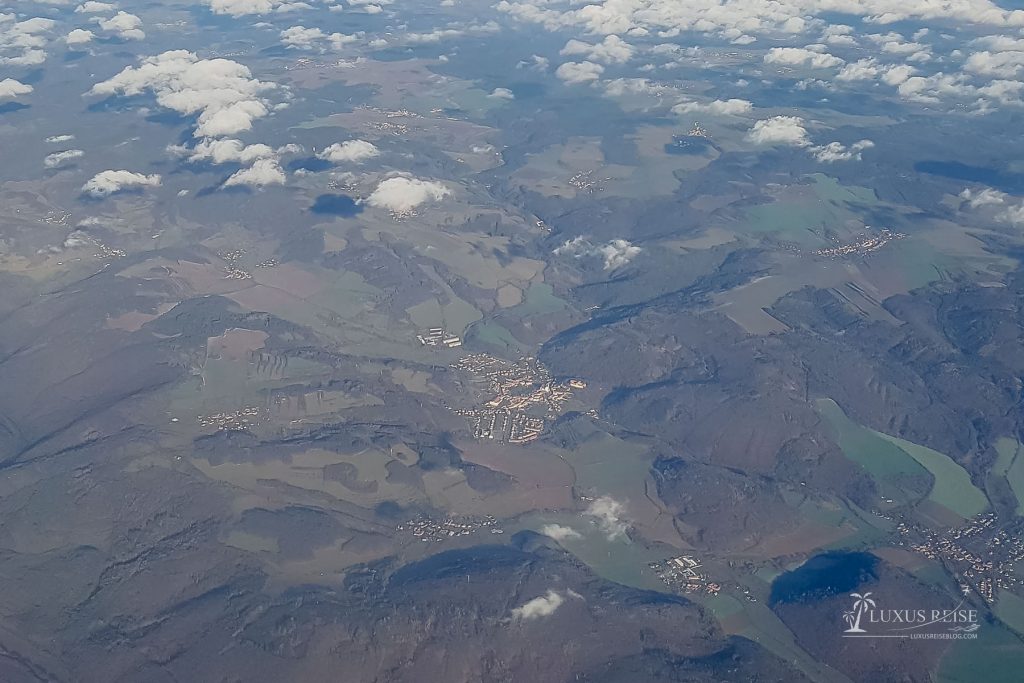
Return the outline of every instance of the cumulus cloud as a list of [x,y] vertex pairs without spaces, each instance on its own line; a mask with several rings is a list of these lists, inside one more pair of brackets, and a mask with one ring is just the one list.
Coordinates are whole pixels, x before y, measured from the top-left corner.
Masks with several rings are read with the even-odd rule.
[[1008,197],[1006,193],[990,188],[985,188],[979,191],[974,191],[969,188],[965,188],[959,195],[960,199],[966,202],[972,209],[984,206],[997,205],[1001,205],[1005,203]]
[[38,17],[16,22],[12,21],[14,14],[0,14],[0,59],[0,63],[15,66],[35,66],[43,63],[46,59],[46,53],[44,49],[48,41],[46,34],[50,32],[56,24],[54,20]]
[[581,538],[581,534],[570,527],[564,525],[554,524],[548,524],[541,527],[541,533],[555,540],[560,541],[571,539],[576,539]]
[[876,78],[882,70],[875,58],[866,58],[846,65],[836,74],[836,79],[840,81],[854,81],[871,80]]
[[1017,206],[1008,208],[997,216],[998,220],[1017,226],[1024,225],[1024,204],[1022,204]]
[[592,61],[608,63],[623,63],[628,61],[633,55],[635,51],[632,45],[623,40],[618,35],[608,35],[602,42],[595,44],[586,43],[575,39],[569,40],[559,53],[564,56],[572,56],[581,55]]
[[251,164],[260,159],[271,158],[276,158],[278,154],[287,150],[283,148],[276,150],[268,145],[260,143],[247,145],[236,139],[204,139],[190,149],[183,146],[173,146],[168,149],[173,153],[187,157],[189,161],[210,161],[215,164],[236,163],[246,165]]
[[672,87],[653,82],[645,78],[617,78],[605,82],[604,87],[605,94],[610,97],[620,97],[626,95],[651,95],[659,97],[667,94],[673,91]]
[[156,174],[148,175],[122,170],[106,170],[97,174],[83,185],[82,192],[95,198],[102,198],[123,190],[157,186],[161,185],[161,176]]
[[547,71],[550,65],[550,61],[548,58],[534,54],[530,59],[521,61],[516,64],[516,69],[529,69],[534,71],[543,72]]
[[75,10],[76,13],[99,13],[112,12],[116,10],[116,6],[110,3],[102,2],[95,0],[89,0],[77,6]]
[[311,5],[305,2],[290,0],[204,0],[214,14],[226,15],[234,17],[239,17],[249,15],[263,15],[271,13],[284,13],[302,9],[311,9]]
[[784,47],[777,47],[769,50],[763,59],[765,63],[793,66],[808,66],[819,69],[835,67],[844,64],[844,60],[827,53],[818,52],[806,48]]
[[1013,78],[1024,72],[1024,49],[1019,50],[1010,50],[999,52],[982,51],[971,54],[964,64],[965,70],[977,74],[993,76],[1001,78]]
[[340,143],[335,143],[330,145],[317,154],[318,158],[335,163],[358,163],[379,156],[380,152],[378,148],[370,142],[362,140],[350,140]]
[[500,0],[495,8],[521,21],[539,24],[552,31],[576,28],[598,35],[625,34],[638,30],[653,32],[670,37],[688,30],[711,35],[738,28],[746,34],[799,33],[821,24],[820,17],[827,14],[840,14],[857,17],[878,24],[888,24],[911,19],[1013,27],[1024,27],[1024,11],[1004,9],[990,0],[961,0],[950,2],[879,0],[838,0],[816,3],[805,0],[785,0],[752,3],[746,0],[646,0],[642,2],[611,2],[599,3],[556,2],[552,0]]
[[566,255],[578,258],[586,256],[602,257],[605,270],[613,270],[626,265],[643,250],[624,239],[614,239],[604,244],[595,245],[586,236],[579,236],[564,243],[552,252],[556,255]]
[[67,142],[73,140],[76,136],[69,134],[59,134],[61,135],[56,135],[45,138],[45,142],[53,144]]
[[488,96],[488,97],[496,99],[500,99],[511,100],[515,99],[513,92],[507,88],[498,87],[493,90]]
[[557,68],[555,74],[558,78],[569,84],[583,83],[593,81],[598,79],[604,71],[604,67],[593,62],[587,61],[581,62],[568,62],[564,63]]
[[247,186],[252,187],[261,187],[276,184],[284,184],[286,179],[285,174],[279,163],[276,159],[262,158],[255,161],[251,167],[237,171],[224,182],[223,187]]
[[776,116],[771,118],[757,121],[747,133],[746,140],[758,145],[782,145],[803,147],[810,145],[807,132],[803,125],[805,121],[801,118],[793,116]]
[[33,87],[10,78],[0,81],[0,100],[19,97],[33,92]]
[[839,142],[833,142],[820,146],[813,146],[809,148],[809,152],[813,155],[816,160],[823,163],[831,163],[839,161],[857,160],[861,160],[863,150],[871,148],[875,146],[872,140],[863,139],[848,146],[846,146]]
[[182,114],[199,114],[195,137],[218,137],[235,134],[251,129],[253,122],[269,113],[268,105],[262,94],[275,86],[254,79],[247,67],[227,59],[199,59],[194,53],[178,50],[144,58],[138,67],[128,67],[113,77],[94,85],[90,93],[96,95],[137,95],[147,91],[155,93],[158,104]]
[[723,115],[736,116],[749,113],[752,109],[752,103],[746,100],[735,98],[725,100],[715,100],[704,103],[692,101],[682,101],[672,107],[671,111],[677,115],[696,113],[708,113],[716,115]]
[[839,24],[827,26],[824,30],[821,37],[821,41],[827,44],[845,46],[853,46],[857,44],[856,40],[853,36],[854,30],[851,26]]
[[385,209],[397,215],[406,215],[412,213],[417,207],[428,202],[437,202],[451,195],[451,191],[441,182],[423,180],[405,175],[399,175],[382,181],[372,193],[366,198],[365,203],[373,207]]
[[79,149],[70,149],[49,154],[44,159],[44,166],[47,168],[54,168],[66,161],[84,156],[84,151]]
[[145,39],[146,35],[142,29],[142,20],[136,15],[122,11],[118,11],[116,15],[108,19],[96,18],[93,19],[102,30],[119,38],[125,40],[141,40]]
[[69,32],[65,39],[66,44],[70,46],[75,46],[87,44],[93,40],[95,36],[93,32],[85,29],[74,29]]
[[624,520],[625,514],[624,505],[612,498],[605,495],[592,501],[584,513],[587,517],[592,517],[609,540],[615,540],[625,536],[628,529],[628,523]]
[[512,610],[512,617],[517,620],[529,620],[549,616],[555,612],[564,602],[564,598],[558,593],[550,589],[545,595],[535,598]]
[[317,28],[307,28],[301,25],[291,27],[281,31],[280,36],[284,45],[291,49],[311,49],[328,45],[334,49],[339,49],[348,44],[358,40],[357,36],[335,33],[328,34]]

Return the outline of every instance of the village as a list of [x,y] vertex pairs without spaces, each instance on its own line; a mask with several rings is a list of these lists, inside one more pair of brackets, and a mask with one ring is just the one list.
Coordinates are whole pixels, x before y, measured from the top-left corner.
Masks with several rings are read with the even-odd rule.
[[232,431],[243,430],[257,423],[261,411],[258,407],[248,406],[232,412],[225,412],[208,415],[197,415],[197,420],[202,427],[215,427],[219,430],[228,430]]
[[488,515],[480,518],[472,517],[448,518],[437,520],[424,516],[418,517],[397,526],[396,531],[410,536],[423,542],[440,542],[447,539],[471,535],[475,532],[485,529],[489,529],[491,534],[504,534],[503,530],[496,526],[498,521],[492,516]]
[[859,239],[847,244],[840,244],[836,246],[819,249],[812,252],[813,255],[829,258],[837,258],[854,255],[865,255],[880,249],[890,242],[904,238],[906,235],[884,228],[873,234],[866,233]]
[[712,595],[717,595],[721,589],[720,584],[709,581],[707,577],[698,571],[702,566],[700,561],[688,555],[682,555],[659,562],[653,562],[648,565],[665,585],[679,593],[691,593],[702,592]]
[[486,393],[492,396],[483,406],[471,409],[457,409],[453,411],[468,419],[474,438],[517,444],[527,443],[536,439],[544,432],[546,421],[562,414],[574,391],[586,388],[586,383],[578,379],[559,382],[552,379],[547,369],[534,358],[525,357],[514,363],[485,354],[472,354],[459,360],[453,367],[469,372],[487,385]]
[[967,526],[938,532],[925,528],[912,527],[902,522],[896,529],[902,535],[907,536],[916,531],[924,537],[922,541],[908,544],[909,549],[946,565],[965,586],[976,591],[983,599],[992,604],[997,598],[997,589],[1007,590],[1024,585],[1024,581],[1015,572],[1016,565],[1024,559],[1024,541],[1018,531],[996,526],[997,518],[993,512],[973,518]]

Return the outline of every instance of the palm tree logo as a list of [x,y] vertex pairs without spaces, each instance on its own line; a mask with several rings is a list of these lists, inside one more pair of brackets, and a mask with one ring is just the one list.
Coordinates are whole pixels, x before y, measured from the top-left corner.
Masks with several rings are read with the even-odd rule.
[[862,595],[858,593],[853,593],[849,596],[854,598],[854,602],[852,610],[843,613],[843,618],[849,627],[843,632],[848,633],[865,633],[864,629],[860,629],[860,621],[864,612],[871,608],[875,608],[875,601],[869,597],[873,593],[867,592]]

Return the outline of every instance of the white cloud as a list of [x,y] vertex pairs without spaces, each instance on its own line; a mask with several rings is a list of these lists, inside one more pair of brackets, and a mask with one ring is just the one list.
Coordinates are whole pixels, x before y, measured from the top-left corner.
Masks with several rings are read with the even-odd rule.
[[566,83],[572,84],[583,83],[596,80],[600,77],[604,70],[604,66],[588,61],[581,62],[570,62],[564,63],[556,69],[555,75]]
[[618,268],[628,264],[632,259],[642,251],[641,247],[636,247],[628,241],[623,239],[614,239],[609,242],[599,247],[599,253],[603,257],[605,270],[610,270]]
[[495,99],[500,99],[511,100],[515,99],[513,92],[509,89],[500,87],[495,89],[487,96]]
[[284,45],[291,49],[311,49],[315,47],[321,47],[326,43],[332,48],[337,50],[348,44],[358,40],[357,36],[338,33],[325,34],[320,28],[307,28],[301,25],[291,27],[281,31],[280,36]]
[[912,66],[903,64],[904,65],[893,65],[885,68],[882,77],[882,81],[888,85],[897,86],[909,79],[912,75],[916,73],[916,69]]
[[700,103],[692,101],[683,101],[672,107],[671,111],[677,115],[696,113],[708,113],[716,115],[722,115],[735,116],[749,113],[752,109],[752,103],[742,99],[733,98],[726,100],[715,100],[704,103]]
[[634,54],[635,50],[631,45],[616,35],[608,35],[601,43],[591,44],[573,39],[568,41],[559,54],[565,56],[583,55],[589,60],[597,62],[612,63],[626,63]]
[[581,538],[581,534],[570,527],[564,525],[554,524],[547,524],[540,529],[541,533],[557,541],[562,541],[570,539],[576,539]]
[[1017,226],[1024,225],[1024,203],[1015,207],[1011,207],[1000,213],[997,217],[999,220]]
[[148,175],[122,170],[106,170],[97,174],[83,185],[82,192],[96,198],[102,198],[123,190],[128,189],[159,186],[161,182],[161,176],[156,174]]
[[104,31],[124,40],[144,40],[146,34],[141,30],[142,22],[140,18],[136,15],[120,11],[110,19],[94,18],[93,21]]
[[19,97],[33,92],[32,86],[10,78],[0,81],[0,100]]
[[274,159],[263,158],[255,161],[251,167],[240,170],[233,174],[224,182],[223,187],[243,186],[260,187],[275,184],[284,184],[286,179],[285,174],[278,161]]
[[187,156],[190,161],[203,161],[208,160],[215,164],[236,163],[248,165],[260,159],[275,158],[281,150],[277,150],[265,144],[256,144],[246,145],[238,139],[204,139],[191,149],[183,147],[170,147],[171,152]]
[[660,97],[675,92],[670,86],[657,83],[645,78],[619,78],[609,80],[604,83],[604,93],[610,97],[620,97],[628,95],[649,95]]
[[272,13],[284,13],[301,9],[310,9],[311,5],[304,2],[296,2],[292,0],[204,0],[205,4],[209,5],[213,13],[235,17],[250,15],[262,15]]
[[992,52],[987,51],[977,52],[970,55],[964,65],[965,70],[977,74],[996,76],[1002,78],[1014,78],[1024,70],[1024,50],[1016,50],[1014,51]]
[[609,540],[615,540],[626,535],[628,524],[624,519],[625,513],[624,505],[612,498],[605,495],[592,501],[584,513],[585,515],[593,518]]
[[686,31],[714,34],[737,28],[748,34],[798,33],[821,25],[820,17],[830,13],[858,17],[877,24],[890,24],[908,19],[944,21],[956,24],[1024,27],[1024,10],[1005,10],[990,0],[950,0],[946,2],[934,2],[930,0],[832,0],[825,2],[806,0],[779,0],[771,2],[751,2],[747,0],[643,0],[591,3],[551,0],[502,0],[495,5],[498,10],[522,21],[540,24],[550,31],[578,28],[597,35],[626,34],[638,28],[671,37]]
[[819,69],[835,67],[845,64],[844,60],[827,53],[822,53],[805,48],[787,47],[777,47],[769,50],[763,59],[765,63],[778,64],[792,66],[808,66]]
[[59,134],[61,135],[56,135],[45,138],[45,142],[53,144],[67,142],[73,140],[76,136],[69,134]]
[[74,29],[68,33],[65,39],[66,45],[73,46],[87,44],[91,42],[95,37],[92,31],[84,29]]
[[975,40],[974,43],[987,49],[1000,52],[1005,51],[1024,51],[1024,37],[1017,38],[1005,35],[990,35]]
[[564,602],[564,598],[559,594],[552,590],[548,590],[546,595],[535,598],[527,602],[521,606],[512,610],[512,618],[519,620],[529,620],[549,616],[555,612]]
[[75,10],[76,13],[100,13],[111,12],[117,9],[114,4],[104,2],[100,2],[96,0],[89,0],[77,6]]
[[997,205],[1001,205],[1005,203],[1008,197],[1006,193],[990,188],[985,188],[978,192],[973,191],[969,188],[965,188],[959,196],[963,201],[967,202],[970,208],[977,208],[982,206]]
[[397,215],[406,215],[411,213],[419,206],[428,202],[437,202],[451,195],[451,191],[443,184],[435,181],[427,181],[404,175],[399,175],[382,181],[365,201],[369,205],[376,208],[386,209]]
[[803,126],[803,118],[792,116],[776,116],[769,119],[757,121],[746,135],[747,140],[758,145],[771,145],[806,146],[810,145],[806,130]]
[[877,77],[880,72],[880,67],[876,59],[872,58],[866,58],[846,65],[836,74],[836,79],[840,81],[852,81],[871,80]]
[[853,36],[854,30],[852,26],[838,24],[827,26],[824,30],[821,37],[822,42],[832,45],[849,46],[855,46],[858,42]]
[[342,163],[346,162],[357,163],[379,156],[380,152],[378,148],[370,142],[362,140],[350,140],[340,143],[335,143],[330,145],[317,154],[318,158],[335,163]]
[[53,168],[58,166],[68,160],[83,157],[85,151],[77,149],[70,149],[49,154],[44,159],[44,166],[47,168]]
[[261,95],[276,86],[252,78],[248,68],[236,62],[224,59],[199,59],[194,53],[178,50],[143,59],[139,67],[128,67],[113,77],[94,86],[89,93],[96,95],[122,94],[129,96],[148,91],[154,92],[160,105],[183,114],[199,114],[195,137],[217,137],[234,134],[251,129],[253,121],[269,114],[268,105]]
[[38,17],[28,19],[23,21],[13,22],[13,14],[0,14],[0,25],[4,26],[0,32],[0,64],[6,64],[14,66],[33,66],[41,64],[46,60],[46,53],[44,49],[48,41],[46,34],[50,32],[56,24],[54,20]]
[[814,156],[817,161],[824,163],[831,163],[839,161],[857,160],[861,160],[863,150],[872,148],[876,145],[870,140],[864,139],[847,146],[839,142],[832,142],[825,145],[810,147],[808,151]]
[[516,69],[528,69],[540,72],[544,72],[548,70],[550,65],[550,61],[548,58],[535,54],[531,56],[530,60],[519,61],[516,65]]
[[634,259],[643,250],[624,239],[613,239],[602,245],[595,245],[587,237],[579,236],[567,241],[553,251],[554,255],[566,255],[578,258],[586,256],[603,258],[604,270],[613,270],[626,265]]

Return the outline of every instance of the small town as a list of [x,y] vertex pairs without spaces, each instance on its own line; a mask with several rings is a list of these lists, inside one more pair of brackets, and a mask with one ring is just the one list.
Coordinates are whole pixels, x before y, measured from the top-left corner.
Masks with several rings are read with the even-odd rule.
[[859,239],[851,243],[834,246],[813,251],[813,255],[831,258],[837,258],[855,255],[865,255],[880,249],[890,242],[904,238],[906,235],[884,228],[873,234],[865,234]]
[[470,517],[448,518],[436,520],[423,516],[412,519],[396,527],[397,532],[407,534],[424,542],[440,542],[454,537],[468,536],[473,533],[488,528],[492,534],[504,534],[503,530],[497,527],[497,520],[491,515],[479,518]]
[[514,363],[485,354],[472,354],[459,360],[452,367],[467,371],[487,384],[486,393],[492,396],[483,406],[471,409],[457,409],[453,412],[468,418],[474,438],[518,444],[528,443],[543,434],[547,419],[553,419],[564,412],[564,406],[570,399],[574,390],[586,388],[586,383],[578,379],[561,382],[553,381],[547,369],[534,358],[525,357]]
[[226,272],[225,279],[231,279],[240,280],[251,279],[252,275],[237,265],[239,261],[246,252],[243,250],[231,250],[217,252],[217,256],[225,262],[226,266],[225,270]]
[[571,399],[573,391],[586,388],[586,382],[573,378],[565,382],[553,381],[547,369],[534,358],[525,357],[514,363],[485,354],[472,354],[459,360],[452,367],[467,371],[487,384],[486,393],[492,396],[483,406],[471,409],[458,409],[454,411],[468,419],[474,438],[517,444],[527,443],[536,439],[544,432],[546,421],[562,414],[565,404]]
[[600,183],[610,181],[610,177],[599,180],[594,180],[594,170],[589,171],[582,171],[575,174],[569,179],[569,184],[576,189],[582,192],[593,193],[600,191],[602,188]]
[[722,587],[717,583],[708,581],[707,577],[698,571],[702,566],[700,561],[688,555],[682,555],[659,562],[650,563],[648,566],[655,571],[659,579],[667,586],[681,593],[689,593],[704,592],[711,595],[717,595]]
[[907,536],[916,531],[925,539],[908,545],[909,549],[948,566],[963,584],[975,590],[982,598],[991,603],[997,599],[996,589],[1008,590],[1024,585],[1024,580],[1016,575],[1015,568],[1024,558],[1024,541],[1016,531],[997,526],[997,517],[993,512],[973,518],[967,526],[938,533],[929,529],[912,527],[902,522],[897,528],[898,533]]
[[232,412],[219,413],[208,415],[197,415],[197,420],[202,427],[215,427],[219,430],[243,430],[257,423],[261,411],[258,407],[248,406]]

